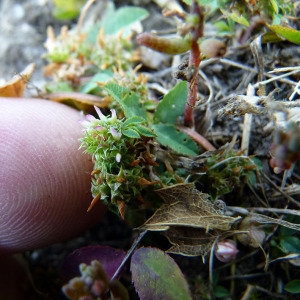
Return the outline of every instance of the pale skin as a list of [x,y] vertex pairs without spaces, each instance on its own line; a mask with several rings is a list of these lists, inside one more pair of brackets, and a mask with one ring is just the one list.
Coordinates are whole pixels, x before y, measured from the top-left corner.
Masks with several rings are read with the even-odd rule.
[[[10,270],[8,255],[38,248],[66,240],[79,234],[96,224],[107,210],[99,202],[91,212],[87,213],[87,209],[92,199],[90,192],[90,173],[92,169],[91,158],[78,149],[80,145],[79,139],[81,135],[82,129],[79,123],[80,115],[78,111],[63,105],[44,100],[31,99],[0,98],[0,273],[7,274],[5,267]],[[6,294],[2,287],[10,286],[1,282],[0,287],[0,298]],[[8,275],[6,281],[10,280]]]

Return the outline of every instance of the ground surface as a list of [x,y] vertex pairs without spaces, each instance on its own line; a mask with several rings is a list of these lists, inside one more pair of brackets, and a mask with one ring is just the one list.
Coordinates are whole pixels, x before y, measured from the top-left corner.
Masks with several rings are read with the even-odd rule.
[[[244,116],[237,116],[231,118],[225,114],[220,114],[220,110],[235,95],[246,95],[248,84],[257,82],[257,70],[253,56],[248,43],[240,44],[236,40],[230,41],[227,54],[222,60],[210,60],[202,65],[199,86],[199,95],[204,103],[210,97],[212,102],[206,106],[201,106],[197,109],[196,127],[217,148],[231,141],[235,134],[238,142],[242,139],[242,131]],[[46,27],[51,24],[57,31],[63,23],[54,19],[51,14],[53,7],[50,1],[44,0],[13,1],[3,0],[0,7],[0,38],[1,42],[0,57],[0,80],[7,80],[32,62],[36,62],[36,70],[30,81],[38,88],[43,88],[45,80],[42,76],[44,61],[40,58],[44,51],[43,44],[46,39]],[[60,281],[59,277],[60,265],[65,255],[82,246],[101,244],[118,248],[129,249],[132,238],[132,230],[114,214],[109,214],[99,225],[83,235],[73,240],[24,254],[29,263],[35,285],[43,296],[33,296],[37,299],[64,299],[60,291]],[[272,265],[266,273],[263,269],[264,265],[264,255],[260,250],[254,249],[239,244],[239,262],[233,275],[230,265],[226,265],[216,262],[215,267],[221,278],[220,284],[229,288],[235,285],[235,296],[226,299],[238,299],[246,289],[247,285],[258,286],[260,293],[256,299],[291,299],[295,296],[285,293],[275,286],[292,279],[299,279],[299,267],[286,263],[285,266],[277,264]],[[272,138],[273,121],[268,114],[253,117],[249,150],[249,155],[254,155],[261,159],[264,172],[275,182],[280,186],[281,176],[275,177],[268,164],[270,158],[269,151]],[[300,57],[299,47],[285,41],[284,43],[263,45],[264,69],[265,73],[277,67],[293,67],[299,65]],[[195,299],[201,299],[203,292],[203,277],[207,283],[208,273],[208,265],[203,265],[201,257],[191,258],[180,257],[175,255],[174,257],[188,279]],[[157,70],[143,69],[150,76],[149,82],[153,84],[159,83],[164,89],[170,89],[176,82],[172,75],[170,60],[162,58],[163,62]],[[266,94],[280,88],[274,95],[276,100],[282,100],[287,98],[292,94],[295,82],[299,81],[299,75],[295,74],[282,80],[278,79],[267,86]],[[250,189],[246,187],[241,190],[235,190],[223,199],[229,206],[239,206],[237,199],[244,199],[243,204],[260,205]],[[160,15],[160,8],[150,1],[144,1],[142,5],[146,6],[151,13],[149,20],[145,21],[144,26],[146,30],[167,27],[169,23],[164,23]],[[284,207],[286,199],[280,194],[276,198],[274,189],[264,180],[262,184],[272,206],[277,207]],[[297,165],[294,174],[289,183],[299,184]],[[155,237],[156,245],[165,248],[164,240],[160,246],[160,240]],[[27,95],[35,95],[36,90],[28,89]],[[257,192],[262,188],[258,183]],[[299,197],[296,193],[295,199],[299,201]],[[139,0],[132,4],[141,4]],[[157,96],[161,97],[160,93],[156,91]],[[270,248],[265,245],[265,251]],[[285,275],[281,270],[286,270]],[[130,280],[125,277],[125,282]],[[72,21],[67,24],[72,25]]]

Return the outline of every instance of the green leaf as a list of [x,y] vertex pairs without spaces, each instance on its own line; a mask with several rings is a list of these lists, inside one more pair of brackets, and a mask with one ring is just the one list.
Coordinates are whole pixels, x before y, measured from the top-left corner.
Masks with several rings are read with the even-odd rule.
[[126,88],[117,84],[113,83],[107,83],[104,87],[104,88],[109,94],[115,100],[120,103],[125,95],[130,92],[129,89]]
[[257,183],[257,176],[255,172],[249,172],[247,175],[247,183],[251,185],[252,186]]
[[233,20],[228,18],[226,21],[222,20],[215,23],[214,24],[214,28],[215,26],[218,30],[218,33],[221,34],[233,34],[235,27],[234,28],[235,22]]
[[215,28],[216,27],[220,32],[228,32],[230,31],[229,26],[227,22],[223,20],[216,22],[213,24]]
[[131,33],[130,26],[134,23],[142,20],[149,16],[148,12],[144,8],[132,6],[124,6],[116,10],[113,3],[109,3],[104,14],[103,12],[103,19],[91,29],[88,36],[88,40],[95,44],[97,36],[101,27],[102,29],[103,27],[105,35],[113,34],[117,34],[122,28],[123,32],[123,37],[128,37]]
[[114,34],[118,33],[121,29],[125,30],[124,29],[129,26],[135,22],[145,19],[149,15],[147,10],[143,9],[145,8],[130,6],[124,6],[115,11],[113,18],[106,18],[105,22],[103,22],[103,26],[104,28],[105,34]]
[[274,32],[270,31],[267,32],[262,35],[262,42],[263,44],[268,43],[275,43],[279,42],[284,41],[284,38],[280,36]]
[[55,7],[53,11],[53,15],[56,19],[61,20],[70,20],[75,18],[79,15],[80,11],[80,10],[71,10],[66,11],[61,9],[57,7]]
[[136,116],[133,116],[133,117],[126,119],[124,123],[123,122],[123,126],[124,128],[130,125],[137,124],[145,123],[147,121],[144,118]]
[[282,18],[284,18],[280,15],[273,13],[272,16],[272,25],[280,25],[282,22]]
[[228,290],[225,287],[218,285],[215,287],[214,288],[214,294],[216,298],[221,298],[230,296],[230,294]]
[[261,160],[258,158],[254,157],[252,158],[251,159],[251,160],[255,165],[259,171],[263,171],[263,164]]
[[198,4],[201,6],[207,6],[209,9],[208,14],[207,12],[208,15],[212,13],[220,7],[220,5],[219,0],[197,0]]
[[162,100],[158,105],[154,115],[154,123],[158,123],[160,122],[164,123],[175,124],[177,120],[178,116],[182,115],[187,98],[188,93],[187,82],[181,81],[183,82],[178,83],[175,87],[166,94]]
[[130,118],[135,116],[139,116],[144,118],[145,119],[147,118],[145,109],[144,109],[143,105],[139,102],[139,98],[137,94],[135,93],[129,93],[131,94],[127,94],[123,100],[122,99],[121,103],[123,107],[126,118]]
[[123,129],[122,134],[130,138],[134,138],[138,139],[140,138],[140,134],[135,130],[131,128],[128,128],[124,130]]
[[247,27],[251,26],[250,25],[248,21],[243,15],[239,14],[236,12],[229,13],[225,10],[224,9],[220,9],[224,17],[232,19],[235,22],[239,24],[243,25]]
[[117,84],[113,83],[109,83],[104,86],[104,88],[109,94],[111,96],[118,102],[121,104],[126,118],[136,117],[137,116],[141,117],[145,120],[147,118],[145,109],[141,103],[139,102],[139,98],[137,94],[132,92],[128,89]]
[[270,2],[275,13],[276,14],[278,14],[279,10],[278,9],[278,5],[276,0],[270,0]]
[[125,287],[120,281],[115,279],[115,280],[109,282],[109,290],[111,291],[113,298],[114,299],[127,300],[131,299],[129,297],[128,291]]
[[89,29],[88,34],[87,40],[91,43],[94,44],[96,44],[97,39],[100,29],[103,28],[107,20],[114,17],[115,10],[115,6],[113,2],[111,1],[106,4],[108,5],[104,5],[104,11],[102,11],[102,18],[99,22],[95,24]]
[[46,86],[46,88],[47,92],[51,93],[60,92],[72,92],[73,90],[69,83],[65,82],[59,82],[55,83],[53,82]]
[[298,237],[294,236],[285,236],[287,237],[282,237],[280,241],[280,245],[282,249],[285,253],[299,253],[300,251],[300,242]]
[[81,87],[80,92],[85,93],[87,94],[92,92],[96,89],[99,88],[99,84],[97,83],[101,82],[102,83],[107,81],[111,79],[114,73],[108,70],[104,70],[96,74],[85,84]]
[[251,26],[250,25],[248,21],[243,15],[239,15],[236,13],[232,13],[229,15],[229,19],[230,18],[237,23],[243,25],[247,27]]
[[155,133],[151,130],[144,126],[138,125],[133,128],[138,131],[142,136],[149,137],[156,137]]
[[[289,228],[282,226],[281,225],[279,232],[280,232],[280,236],[283,238],[287,236],[291,236],[297,233],[298,231],[294,229]],[[300,216],[292,215],[290,215],[285,218],[285,221],[297,224],[300,224]]]
[[300,31],[289,27],[278,25],[269,25],[268,27],[270,30],[283,37],[287,40],[295,44],[300,45]]
[[67,0],[69,1],[61,0],[54,0],[54,4],[55,6],[53,14],[55,18],[62,20],[66,20],[76,18],[80,12],[81,7],[83,6],[86,1],[84,0]]
[[164,146],[170,147],[171,149],[180,154],[194,156],[192,155],[197,155],[198,149],[196,144],[189,136],[182,132],[181,132],[175,128],[175,126],[168,124],[160,124],[162,123],[153,125],[154,132],[155,132],[157,136],[157,140]]
[[285,285],[284,290],[291,293],[296,294],[300,293],[300,280],[293,280],[289,282]]
[[190,300],[192,299],[190,294],[188,285],[180,269],[173,259],[164,252],[155,248],[140,248],[133,253],[130,267],[135,288],[139,295],[140,299],[165,300],[171,299],[174,300]]

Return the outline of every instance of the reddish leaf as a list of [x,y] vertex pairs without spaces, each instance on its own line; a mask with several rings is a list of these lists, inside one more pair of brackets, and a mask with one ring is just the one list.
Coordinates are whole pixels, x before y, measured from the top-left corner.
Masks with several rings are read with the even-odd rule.
[[107,246],[98,246],[93,246],[83,247],[76,250],[67,256],[63,263],[62,268],[62,276],[66,281],[72,278],[80,275],[78,267],[80,263],[84,263],[89,264],[94,260],[99,260],[107,274],[108,277],[111,278],[123,260],[126,254],[123,250],[117,249]]
[[189,292],[188,285],[178,266],[173,259],[162,251],[155,248],[141,248],[136,250],[131,259],[131,264],[132,280],[141,300],[149,300],[147,299],[156,300],[179,300],[183,299],[188,300],[192,299]]

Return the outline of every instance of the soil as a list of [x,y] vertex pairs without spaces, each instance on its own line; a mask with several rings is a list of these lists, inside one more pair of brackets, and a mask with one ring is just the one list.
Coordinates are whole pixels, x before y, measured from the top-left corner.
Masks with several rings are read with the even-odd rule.
[[[212,143],[217,149],[236,138],[235,149],[240,149],[243,132],[244,114],[234,116],[227,114],[228,106],[237,97],[246,95],[249,83],[254,84],[258,81],[258,67],[250,48],[249,44],[256,36],[254,32],[252,36],[245,44],[240,44],[237,37],[228,41],[228,52],[222,59],[210,59],[202,63],[198,91],[200,104],[211,97],[211,102],[204,105],[198,105],[195,111],[195,129]],[[34,0],[20,1],[2,0],[0,8],[0,38],[1,42],[0,55],[0,80],[7,80],[22,70],[31,62],[36,62],[36,68],[26,92],[28,96],[36,96],[37,89],[43,89],[46,82],[42,75],[45,62],[41,57],[45,51],[43,44],[46,39],[46,27],[51,24],[58,33],[62,25],[76,26],[77,19],[66,22],[59,21],[52,16],[53,6],[52,2],[47,0]],[[66,299],[61,292],[60,267],[67,254],[80,247],[92,245],[103,245],[128,250],[136,234],[129,226],[113,213],[108,213],[106,217],[95,227],[75,239],[23,254],[28,263],[35,288],[30,289],[29,299]],[[300,268],[288,262],[269,265],[268,271],[264,271],[264,253],[259,249],[239,244],[239,252],[235,266],[215,261],[214,269],[219,275],[219,284],[234,292],[225,299],[240,299],[250,287],[256,287],[256,292],[252,294],[251,299],[286,299],[297,299],[297,297],[287,293],[278,286],[291,280],[300,278]],[[282,174],[276,175],[269,166],[270,154],[270,146],[273,139],[274,121],[271,114],[264,113],[253,116],[248,154],[261,160],[263,172],[279,186],[282,179]],[[255,194],[262,196],[262,187],[269,200],[270,207],[283,208],[287,201],[286,197],[278,191],[262,176],[254,186],[254,192],[246,185],[242,188],[236,188],[221,198],[229,206],[239,206],[243,198],[243,206],[261,207]],[[203,263],[201,257],[186,257],[172,254],[188,281],[194,299],[205,299],[208,294],[209,265]],[[263,44],[261,49],[264,60],[264,79],[268,79],[265,74],[275,68],[299,66],[300,58],[299,46],[286,42],[272,44]],[[144,66],[141,71],[149,76],[149,85],[157,84],[166,89],[172,88],[176,82],[173,76],[175,62],[167,56],[156,57],[162,62],[155,70]],[[265,96],[274,101],[284,101],[292,94],[295,84],[300,78],[298,72],[283,79],[278,79],[266,85]],[[166,21],[161,15],[159,7],[152,1],[126,1],[126,4],[143,6],[150,11],[150,17],[142,23],[145,30],[167,30],[174,25],[170,20]],[[168,241],[157,234],[153,234],[141,244],[155,246],[164,250],[168,249]],[[128,270],[122,279],[131,293],[130,299],[138,299],[131,284]],[[299,166],[296,165],[293,174],[288,180],[288,184],[300,185]],[[206,35],[214,35],[213,28],[208,19]],[[151,92],[154,97],[161,98],[163,94],[154,88]],[[270,246],[266,242],[263,246],[265,251],[270,251]],[[299,203],[299,192],[292,196]],[[125,5],[123,1],[116,1],[116,6]],[[288,208],[299,209],[294,203]],[[200,147],[200,154],[206,150]],[[236,36],[245,34],[241,31]],[[296,28],[300,23],[294,23]],[[299,100],[298,94],[294,100]],[[273,233],[278,236],[278,230]],[[179,63],[185,58],[181,57]]]

